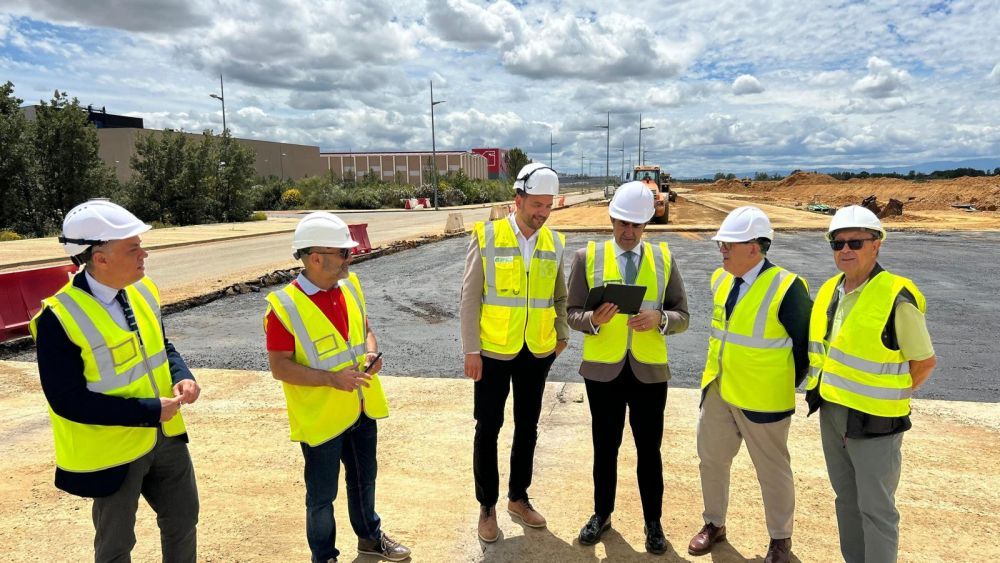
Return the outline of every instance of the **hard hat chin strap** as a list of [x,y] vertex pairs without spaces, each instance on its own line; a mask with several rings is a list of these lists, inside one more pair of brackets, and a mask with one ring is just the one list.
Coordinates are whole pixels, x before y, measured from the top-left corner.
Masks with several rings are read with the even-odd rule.
[[552,168],[547,166],[543,166],[533,170],[529,172],[522,178],[516,178],[516,181],[521,181],[524,191],[527,191],[528,181],[531,176],[535,173],[541,170],[550,170],[556,173],[556,171]]
[[100,245],[106,243],[107,241],[98,240],[82,239],[73,239],[60,235],[58,238],[58,242],[62,244],[76,244],[80,245],[91,246]]

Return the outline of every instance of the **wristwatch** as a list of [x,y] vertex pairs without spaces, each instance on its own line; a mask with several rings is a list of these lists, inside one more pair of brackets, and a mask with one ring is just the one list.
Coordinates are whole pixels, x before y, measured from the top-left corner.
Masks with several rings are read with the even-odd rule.
[[668,323],[668,317],[666,313],[666,312],[661,310],[661,318],[659,326],[661,331],[667,327]]

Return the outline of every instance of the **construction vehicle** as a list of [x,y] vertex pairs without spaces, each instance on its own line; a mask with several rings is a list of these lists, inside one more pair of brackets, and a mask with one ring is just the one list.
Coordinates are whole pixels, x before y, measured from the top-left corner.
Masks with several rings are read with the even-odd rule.
[[654,215],[651,221],[656,223],[667,224],[669,217],[670,185],[671,179],[670,174],[661,171],[659,165],[640,165],[634,167],[633,174],[634,181],[640,181],[647,185],[654,195],[655,205],[655,210]]

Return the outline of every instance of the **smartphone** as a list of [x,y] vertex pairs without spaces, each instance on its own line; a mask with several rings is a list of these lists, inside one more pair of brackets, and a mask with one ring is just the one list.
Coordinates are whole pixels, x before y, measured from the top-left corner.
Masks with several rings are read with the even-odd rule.
[[370,363],[366,365],[364,369],[364,373],[368,373],[369,371],[379,359],[380,358],[381,358],[383,354],[382,352],[378,352],[376,356]]

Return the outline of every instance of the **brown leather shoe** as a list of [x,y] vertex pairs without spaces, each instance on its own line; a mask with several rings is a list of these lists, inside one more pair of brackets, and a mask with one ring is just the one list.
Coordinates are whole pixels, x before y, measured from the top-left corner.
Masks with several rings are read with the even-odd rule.
[[540,513],[536,511],[527,499],[521,499],[516,501],[512,500],[508,502],[508,512],[513,516],[521,520],[521,522],[530,527],[537,528],[542,528],[546,527],[546,520]]
[[790,538],[786,538],[784,539],[771,539],[766,557],[765,558],[765,563],[790,563],[791,543],[792,543]]
[[492,543],[497,541],[499,537],[499,530],[496,517],[495,506],[481,506],[478,528],[478,535],[481,540],[487,543]]
[[410,557],[411,553],[410,549],[403,545],[399,542],[394,540],[384,533],[381,533],[377,539],[358,539],[358,552],[363,554],[374,555],[395,562],[402,561]]
[[711,523],[707,523],[703,527],[692,539],[689,544],[688,549],[689,554],[694,555],[704,555],[710,552],[714,544],[726,539],[726,526],[718,527]]

